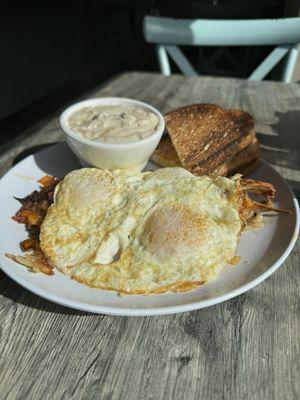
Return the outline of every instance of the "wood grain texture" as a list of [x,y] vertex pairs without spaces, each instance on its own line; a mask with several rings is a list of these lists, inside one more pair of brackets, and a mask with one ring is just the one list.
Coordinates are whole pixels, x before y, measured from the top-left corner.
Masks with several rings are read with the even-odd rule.
[[[300,398],[300,274],[299,263],[300,247],[298,242],[285,264],[264,283],[237,298],[207,309],[170,316],[137,318],[96,315],[75,311],[43,300],[17,285],[0,272],[0,398],[5,400],[24,399],[104,399],[108,400],[125,399],[137,400],[148,399],[158,400],[173,399],[215,399],[287,400]],[[259,140],[262,145],[263,157],[287,179],[299,198],[300,192],[300,88],[296,83],[289,85],[271,82],[251,82],[233,79],[168,77],[152,74],[128,73],[117,77],[101,88],[89,93],[89,97],[104,96],[122,96],[147,101],[165,112],[179,106],[195,102],[211,102],[226,107],[236,107],[249,112],[255,117]],[[13,141],[0,149],[0,174],[4,173],[15,162],[41,145],[63,140],[56,114],[31,128]]]

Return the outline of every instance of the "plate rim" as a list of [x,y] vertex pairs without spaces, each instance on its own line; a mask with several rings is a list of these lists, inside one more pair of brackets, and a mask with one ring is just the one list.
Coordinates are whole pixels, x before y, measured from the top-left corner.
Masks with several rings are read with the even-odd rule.
[[[42,289],[15,274],[10,268],[1,262],[0,267],[3,272],[11,279],[32,293],[44,299],[63,306],[90,313],[123,316],[155,316],[186,312],[200,309],[210,307],[238,296],[257,286],[275,272],[285,261],[291,252],[297,240],[300,227],[300,214],[299,203],[288,182],[282,177],[278,171],[265,161],[261,160],[262,163],[276,172],[285,183],[294,206],[295,216],[295,226],[292,238],[282,255],[276,261],[272,266],[252,280],[239,287],[212,299],[206,299],[190,303],[180,305],[145,308],[132,308],[128,307],[120,308],[117,307],[96,305],[80,301],[65,299],[62,296],[50,294],[44,289]],[[23,163],[29,162],[30,158],[34,158],[33,153],[19,162],[7,171],[0,179],[0,187],[10,174],[21,167]],[[47,148],[61,145],[61,142],[48,147]]]

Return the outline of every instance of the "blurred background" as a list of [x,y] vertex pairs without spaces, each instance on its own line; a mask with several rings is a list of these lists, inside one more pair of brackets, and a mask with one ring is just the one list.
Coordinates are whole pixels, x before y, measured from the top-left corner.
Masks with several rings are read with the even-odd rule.
[[[167,0],[72,0],[49,1],[45,0],[31,0],[17,1],[11,0],[2,6],[0,17],[1,62],[0,67],[1,79],[0,102],[0,139],[2,143],[14,136],[20,131],[75,98],[119,73],[132,70],[149,71],[158,71],[158,66],[153,46],[144,42],[142,31],[142,20],[145,15],[155,15],[184,18],[244,19],[273,18],[298,16],[299,0],[187,0],[183,1]],[[269,47],[231,47],[220,53],[216,47],[182,49],[201,75],[246,77],[273,49]],[[279,65],[266,79],[275,79],[280,69]]]

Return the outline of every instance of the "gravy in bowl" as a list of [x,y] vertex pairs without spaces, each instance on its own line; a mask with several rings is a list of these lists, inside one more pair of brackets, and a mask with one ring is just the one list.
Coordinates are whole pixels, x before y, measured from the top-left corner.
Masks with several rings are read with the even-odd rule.
[[132,107],[124,105],[101,105],[95,106],[85,107],[76,111],[69,116],[68,123],[69,127],[74,132],[80,136],[87,139],[109,143],[123,143],[136,141],[149,136],[155,132],[159,122],[157,115],[154,113],[141,107]]

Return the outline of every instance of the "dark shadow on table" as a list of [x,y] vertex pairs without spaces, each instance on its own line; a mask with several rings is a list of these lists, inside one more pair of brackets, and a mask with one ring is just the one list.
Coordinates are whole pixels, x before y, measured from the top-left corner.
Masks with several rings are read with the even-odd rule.
[[87,312],[72,309],[43,299],[27,290],[16,283],[10,278],[0,271],[0,295],[9,299],[15,303],[18,303],[31,308],[37,309],[48,312],[61,314],[87,316],[92,314]]
[[[281,167],[287,168],[291,170],[299,171],[299,177],[300,175],[300,109],[295,109],[282,113],[277,111],[274,116],[277,120],[276,124],[271,125],[274,135],[270,135],[257,132],[257,136],[261,146],[262,154],[262,158],[269,163]],[[286,178],[287,181],[294,192],[298,200],[300,199],[300,182]]]
[[257,132],[257,136],[261,146],[262,152],[262,156],[266,161],[275,165],[296,170],[300,170],[300,109],[296,110],[293,110],[283,113],[277,111],[274,117],[278,120],[275,124],[271,125],[274,135],[270,135]]

